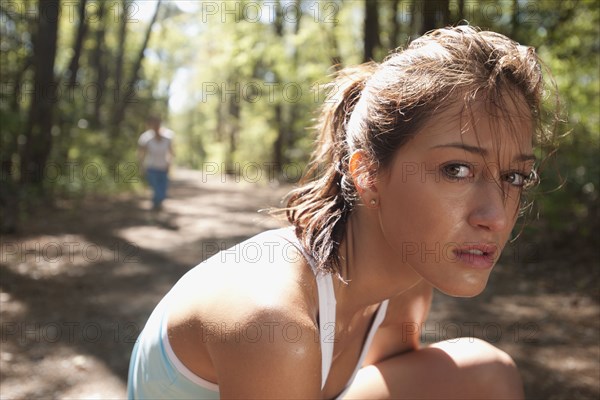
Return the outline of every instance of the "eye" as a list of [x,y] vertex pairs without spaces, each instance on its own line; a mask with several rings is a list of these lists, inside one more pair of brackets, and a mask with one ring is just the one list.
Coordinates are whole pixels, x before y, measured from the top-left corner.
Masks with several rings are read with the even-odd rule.
[[445,176],[451,179],[455,179],[457,180],[470,178],[474,176],[472,171],[472,167],[470,165],[458,163],[450,163],[452,164],[447,164],[442,167],[442,170]]
[[533,173],[527,174],[515,171],[511,171],[503,175],[502,178],[504,181],[516,187],[522,188],[529,185],[532,180]]

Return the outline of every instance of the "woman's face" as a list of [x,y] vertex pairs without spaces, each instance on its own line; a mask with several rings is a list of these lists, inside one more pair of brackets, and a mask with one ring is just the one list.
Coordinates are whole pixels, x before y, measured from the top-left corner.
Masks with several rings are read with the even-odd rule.
[[[484,111],[473,110],[473,118],[463,118],[468,114],[462,112],[462,104],[456,104],[437,114],[407,143],[398,150],[388,170],[380,174],[375,185],[379,196],[379,220],[384,237],[402,264],[408,264],[423,278],[441,291],[454,296],[475,296],[484,289],[492,269],[509,237],[516,220],[522,187],[526,183],[533,167],[531,120],[517,117],[517,105],[507,107],[512,120],[492,118]],[[526,111],[519,115],[529,115]]]

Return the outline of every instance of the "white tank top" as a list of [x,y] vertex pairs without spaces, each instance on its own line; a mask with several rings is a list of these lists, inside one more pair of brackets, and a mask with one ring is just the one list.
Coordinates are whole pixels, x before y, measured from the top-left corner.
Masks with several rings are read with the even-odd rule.
[[[170,345],[167,332],[168,310],[168,293],[154,310],[139,337],[133,351],[130,363],[128,385],[128,395],[129,399],[148,398],[173,398],[218,399],[219,386],[200,377],[187,368],[178,358]],[[322,359],[322,389],[325,385],[332,365],[335,333],[336,303],[332,275],[317,271],[314,260],[303,249],[291,228],[283,228],[262,233],[238,245],[243,247],[246,242],[259,243],[272,243],[274,236],[287,241],[302,253],[315,273],[319,302],[319,325]],[[345,388],[336,398],[341,398],[346,392],[362,365],[376,331],[384,319],[389,301],[385,300],[380,305],[376,313],[362,349],[360,356],[354,371]]]

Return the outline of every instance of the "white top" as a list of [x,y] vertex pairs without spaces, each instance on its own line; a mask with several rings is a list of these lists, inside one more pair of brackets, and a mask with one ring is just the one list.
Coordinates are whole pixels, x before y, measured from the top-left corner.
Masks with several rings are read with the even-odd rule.
[[147,169],[149,168],[161,170],[167,170],[169,163],[169,152],[174,132],[166,128],[162,127],[159,130],[160,139],[156,137],[154,130],[150,129],[142,133],[138,141],[138,146],[145,148],[146,152],[143,162],[143,166]]

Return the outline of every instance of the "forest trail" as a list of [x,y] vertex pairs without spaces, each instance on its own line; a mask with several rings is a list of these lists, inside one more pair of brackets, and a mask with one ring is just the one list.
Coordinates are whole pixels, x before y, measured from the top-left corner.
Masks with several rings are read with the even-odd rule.
[[[263,230],[280,226],[280,222],[257,210],[277,205],[290,186],[271,184],[253,184],[233,177],[206,175],[198,171],[178,169],[173,172],[170,196],[158,217],[150,213],[150,201],[144,196],[126,195],[59,204],[57,208],[42,210],[26,222],[22,234],[1,237],[0,280],[0,313],[2,328],[0,368],[0,398],[65,398],[88,399],[125,397],[128,361],[133,344],[147,317],[158,301],[186,271],[209,256]],[[548,271],[549,266],[539,262],[515,263],[509,258],[498,266],[485,293],[475,299],[452,299],[437,293],[430,318],[425,327],[424,339],[432,341],[473,334],[484,338],[511,353],[521,367],[529,398],[562,399],[599,397],[599,351],[600,309],[597,292],[586,286],[569,291],[563,282],[582,278],[576,275],[536,276],[541,269]],[[560,271],[563,261],[549,271]]]

